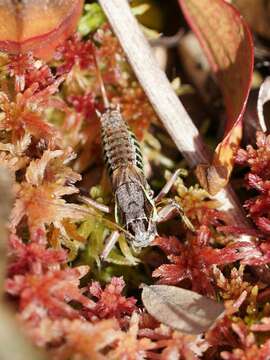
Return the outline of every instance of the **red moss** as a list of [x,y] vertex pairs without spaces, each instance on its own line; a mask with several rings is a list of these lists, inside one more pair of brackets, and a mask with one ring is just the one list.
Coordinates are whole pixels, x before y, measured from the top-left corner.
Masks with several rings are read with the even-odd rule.
[[[8,145],[13,157],[24,155],[23,163],[17,168],[16,198],[10,221],[10,261],[6,286],[7,292],[18,299],[20,317],[34,342],[50,349],[50,354],[58,359],[82,358],[87,359],[133,359],[137,358],[160,359],[182,358],[195,360],[201,357],[205,348],[195,336],[188,336],[162,325],[145,313],[145,308],[139,313],[135,298],[123,295],[125,283],[123,279],[114,277],[104,288],[96,281],[84,288],[80,288],[80,280],[88,271],[87,267],[69,267],[67,257],[75,248],[74,255],[86,245],[87,239],[78,233],[78,223],[88,214],[85,206],[72,203],[65,195],[71,195],[79,191],[74,184],[82,178],[65,163],[75,158],[69,144],[73,146],[83,159],[86,153],[85,168],[93,160],[92,145],[99,154],[99,124],[95,116],[95,107],[101,107],[100,87],[96,77],[94,54],[95,50],[111,103],[120,104],[123,115],[141,139],[150,123],[158,120],[144,93],[128,68],[120,44],[106,24],[93,38],[99,43],[97,50],[91,39],[86,41],[76,34],[59,47],[55,55],[57,73],[55,77],[50,68],[29,54],[11,57],[8,69],[11,85],[14,77],[17,97],[1,94],[4,117],[0,128],[9,134],[11,141]],[[243,233],[261,237],[261,231],[233,227],[228,224],[226,213],[216,210],[217,203],[202,195],[201,190],[194,188],[186,191],[186,196],[179,196],[198,231],[182,242],[175,237],[158,237],[154,243],[167,255],[168,263],[160,265],[152,274],[161,283],[190,286],[194,290],[214,297],[218,291],[221,297],[232,302],[239,296],[230,315],[235,314],[243,302],[248,303],[252,285],[238,275],[228,281],[230,268],[225,266],[239,259],[243,264],[260,265],[270,262],[270,247],[266,244],[259,245],[261,252],[247,242],[240,242],[221,248],[213,247],[230,242],[235,236]],[[246,178],[247,186],[259,192],[259,196],[246,203],[246,207],[259,228],[265,233],[270,233],[270,169],[270,139],[258,134],[258,149],[239,150],[237,158],[239,163],[250,165],[251,171]],[[251,359],[250,354],[256,355],[267,354],[267,344],[259,348],[249,336],[250,330],[247,325],[226,315],[207,332],[206,339],[218,357],[222,346],[226,346],[227,353],[222,353],[223,358],[234,359]],[[28,227],[29,234],[26,244],[20,238],[21,226]],[[46,120],[49,106],[61,110],[52,114],[53,125]],[[269,330],[268,324],[254,324],[254,331]],[[15,148],[25,137],[29,138],[26,147]],[[66,250],[50,248],[49,244],[70,249],[68,255]],[[64,85],[59,97],[54,96],[65,79]],[[150,256],[156,256],[156,249],[150,249]],[[34,147],[39,147],[39,151],[31,152]]]
[[97,56],[103,64],[106,64],[105,69],[103,73],[104,82],[113,84],[117,85],[121,79],[121,75],[120,66],[119,62],[125,62],[124,54],[122,49],[117,38],[113,34],[108,24],[105,24],[102,29],[95,34],[94,38],[100,45],[97,51]]
[[88,308],[92,308],[94,304],[93,302],[82,294],[79,288],[80,278],[87,274],[88,270],[89,270],[87,266],[82,266],[73,269],[69,268],[53,271],[48,271],[44,274],[35,274],[27,273],[24,275],[16,275],[12,278],[6,279],[6,291],[11,295],[19,297],[19,302],[20,312],[25,321],[30,321],[33,325],[37,325],[41,320],[48,317],[52,319],[61,318],[67,318],[71,319],[80,317],[80,313],[71,307],[68,303],[72,300],[77,302]]
[[15,55],[10,55],[8,68],[8,72],[11,77],[15,77],[15,88],[16,92],[20,92],[24,91],[25,87],[26,79],[25,79],[28,74],[36,70],[34,65],[35,61],[31,52],[28,53]]
[[44,89],[50,85],[52,85],[55,79],[53,75],[49,66],[45,64],[39,64],[38,67],[35,67],[34,71],[27,73],[26,80],[26,87],[30,87],[33,83],[37,83],[39,84],[39,88],[40,90]]
[[160,277],[159,283],[175,285],[173,284],[178,284],[185,279],[189,279],[192,284],[192,290],[213,296],[214,296],[215,292],[213,285],[213,272],[212,274],[213,265],[225,265],[231,263],[244,257],[245,254],[238,252],[239,244],[230,245],[222,249],[214,249],[209,244],[211,236],[210,230],[205,226],[201,226],[196,236],[190,239],[190,241],[184,244],[179,241],[175,238],[162,238],[160,237],[155,240],[154,244],[160,247],[165,253],[171,263],[162,265],[153,272],[153,277]]
[[253,189],[259,194],[246,201],[244,205],[253,221],[261,232],[265,235],[270,235],[270,215],[269,217],[270,209],[270,136],[260,132],[257,133],[256,149],[249,145],[247,146],[246,150],[240,149],[235,160],[241,165],[245,165],[249,167],[249,171],[245,177],[245,181],[247,189]]
[[112,101],[117,104],[117,103],[121,103],[121,110],[124,117],[129,123],[138,138],[139,139],[143,139],[144,131],[148,129],[150,123],[157,122],[157,118],[155,113],[144,92],[138,83],[134,83],[132,87],[123,88],[121,95],[117,97],[113,97]]
[[142,314],[140,320],[140,324],[139,337],[144,337],[149,339],[154,342],[153,348],[147,352],[147,359],[160,359],[158,360],[172,359],[176,358],[177,359],[195,360],[199,359],[198,355],[199,357],[205,351],[208,346],[205,341],[201,339],[195,335],[188,335],[172,329],[159,323],[158,323],[147,314]]
[[0,124],[0,129],[10,133],[11,135],[12,143],[15,143],[21,139],[26,133],[32,135],[37,140],[43,139],[52,146],[57,142],[57,132],[55,128],[45,120],[42,114],[45,109],[50,106],[58,106],[60,102],[51,102],[51,96],[58,91],[58,87],[65,78],[58,78],[50,85],[39,91],[39,83],[34,83],[22,93],[18,93],[14,101],[11,100],[5,93],[1,93],[0,102],[0,107],[4,114],[4,116]]
[[68,98],[69,103],[71,103],[76,111],[77,112],[83,115],[84,118],[89,120],[95,113],[96,103],[95,98],[92,93],[86,93],[83,95],[70,95]]
[[49,248],[43,243],[46,243],[46,239],[45,234],[43,230],[38,230],[37,233],[42,233],[43,241],[37,240],[27,244],[23,243],[21,239],[14,234],[10,235],[9,243],[11,248],[12,254],[12,261],[8,268],[8,276],[11,277],[20,274],[20,275],[28,273],[42,274],[47,270],[53,267],[59,268],[59,266],[67,261],[67,256],[66,252],[62,249],[57,250],[55,249]]
[[123,290],[125,286],[125,283],[122,277],[118,278],[117,277],[113,277],[110,284],[106,285],[105,289],[103,290],[98,282],[93,282],[89,288],[90,295],[97,299],[95,307],[88,312],[87,317],[91,319],[94,315],[100,319],[115,317],[119,320],[125,316],[123,315],[131,315],[136,309],[135,302],[136,304],[136,299],[132,297],[127,298],[122,295]]
[[254,250],[253,254],[255,255],[252,255],[252,254],[245,259],[242,260],[241,263],[246,264],[252,266],[259,266],[270,263],[270,244],[268,243],[261,243],[258,248],[259,248],[260,253],[257,254],[257,256]]
[[55,224],[59,228],[62,220],[68,218],[75,220],[84,218],[87,213],[83,206],[68,203],[61,197],[79,192],[73,183],[81,179],[81,176],[70,169],[65,163],[72,159],[72,154],[68,148],[65,152],[61,150],[49,151],[45,151],[40,159],[32,160],[27,169],[25,175],[25,180],[18,184],[17,188],[15,204],[11,212],[10,223],[10,228],[14,233],[17,227],[25,215],[31,238],[35,235],[36,230],[40,228],[45,231],[45,225]]
[[261,132],[257,132],[256,137],[256,141],[257,149],[255,149],[250,145],[247,146],[246,150],[242,149],[239,150],[236,156],[236,162],[241,165],[247,165],[250,167],[251,173],[255,174],[261,177],[266,180],[270,178],[270,170],[269,166],[270,160],[270,136],[265,134]]
[[57,73],[62,74],[70,72],[73,66],[76,65],[82,70],[88,70],[94,66],[95,66],[94,57],[94,46],[91,40],[83,41],[81,40],[80,35],[76,33],[62,45],[58,47],[55,53],[54,58],[63,63],[57,67]]
[[39,89],[43,89],[52,84],[54,80],[53,75],[48,65],[44,64],[41,60],[36,60],[31,52],[15,55],[10,55],[9,57],[8,72],[10,76],[15,78],[15,88],[16,92],[22,92],[33,84],[35,83],[39,84]]
[[64,360],[74,359],[95,360],[105,360],[109,359],[113,360],[113,358],[108,356],[108,350],[113,348],[122,335],[116,320],[114,319],[103,320],[97,323],[93,324],[82,319],[63,319],[51,321],[46,319],[42,322],[41,326],[28,331],[29,335],[37,345],[49,348],[48,352],[51,359]]
[[233,349],[232,352],[224,351],[221,354],[221,358],[225,360],[254,360],[252,359],[264,360],[268,359],[270,355],[270,340],[268,340],[261,346],[257,345],[254,334],[253,334],[242,321],[238,324],[232,324],[232,328],[235,333],[238,337],[240,343],[237,348]]
[[151,349],[155,348],[155,344],[151,340],[147,338],[138,338],[139,326],[139,316],[135,311],[130,320],[129,324],[129,328],[127,332],[123,332],[122,335],[118,341],[115,348],[108,355],[108,359],[147,359],[147,351],[151,350]]
[[175,359],[173,358],[181,359],[194,360],[198,360],[199,358],[192,350],[192,342],[194,348],[196,348],[195,341],[195,337],[190,336],[182,334],[180,332],[174,331],[169,339],[159,340],[156,344],[156,348],[162,348],[160,359]]
[[236,347],[239,346],[239,342],[235,334],[232,330],[231,327],[232,323],[231,318],[230,320],[228,316],[224,316],[222,319],[218,320],[216,324],[208,331],[207,332],[205,336],[210,345],[216,348],[224,346]]

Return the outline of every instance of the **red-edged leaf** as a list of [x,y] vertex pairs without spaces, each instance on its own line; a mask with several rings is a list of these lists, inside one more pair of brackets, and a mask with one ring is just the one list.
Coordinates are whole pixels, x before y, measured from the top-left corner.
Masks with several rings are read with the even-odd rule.
[[201,185],[205,187],[211,195],[217,193],[228,181],[233,168],[235,151],[239,145],[242,135],[242,118],[250,88],[253,70],[253,47],[252,38],[248,26],[235,8],[222,0],[178,0],[181,6],[184,14],[190,26],[198,38],[203,48],[222,91],[227,112],[227,117],[226,132],[223,141],[217,146],[211,166],[207,165],[199,165],[196,172]]
[[45,59],[49,59],[56,46],[62,42],[67,37],[73,33],[76,27],[78,19],[81,13],[83,5],[83,0],[25,0],[21,1],[5,0],[0,0],[0,17],[1,21],[0,32],[0,50],[16,54],[20,52],[32,51],[38,57]]

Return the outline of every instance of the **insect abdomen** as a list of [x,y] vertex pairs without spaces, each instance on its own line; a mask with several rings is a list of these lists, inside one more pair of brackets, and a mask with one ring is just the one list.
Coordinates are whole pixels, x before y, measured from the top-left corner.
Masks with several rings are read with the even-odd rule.
[[140,147],[135,137],[128,128],[126,124],[119,111],[115,110],[108,109],[101,117],[101,126],[103,146],[104,156],[110,175],[114,171],[120,167],[132,165],[138,166],[137,167],[142,170],[143,168],[143,164],[141,152]]

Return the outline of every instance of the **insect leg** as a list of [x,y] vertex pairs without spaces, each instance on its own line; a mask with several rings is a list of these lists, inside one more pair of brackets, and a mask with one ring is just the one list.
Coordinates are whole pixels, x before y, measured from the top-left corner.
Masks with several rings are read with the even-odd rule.
[[181,171],[180,169],[177,169],[172,175],[171,177],[164,186],[159,193],[154,199],[155,203],[159,202],[163,197],[167,195],[167,194],[170,190],[174,184],[179,175]]
[[169,203],[159,210],[158,211],[158,216],[157,223],[164,222],[170,219],[171,219],[177,215],[180,215],[181,218],[184,223],[187,227],[189,229],[194,232],[195,230],[193,225],[186,215],[185,214],[183,209],[182,206],[175,201],[170,199]]
[[110,252],[116,243],[120,235],[121,234],[117,231],[113,231],[106,239],[105,241],[105,245],[101,255],[100,256],[101,261],[105,261],[107,258]]
[[111,211],[110,207],[107,206],[103,204],[99,203],[88,197],[79,195],[77,199],[87,205],[90,205],[92,207],[96,208],[96,209],[101,211],[105,213],[110,213]]

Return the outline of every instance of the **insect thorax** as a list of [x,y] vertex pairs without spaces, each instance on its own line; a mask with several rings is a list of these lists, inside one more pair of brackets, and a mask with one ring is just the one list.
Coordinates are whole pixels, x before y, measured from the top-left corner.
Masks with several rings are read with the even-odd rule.
[[149,245],[153,239],[156,233],[155,225],[152,221],[151,217],[153,208],[152,210],[150,203],[147,204],[148,200],[147,200],[145,191],[143,190],[141,185],[135,181],[133,182],[127,182],[120,185],[116,191],[115,195],[118,212],[120,218],[116,220],[123,224],[128,231],[131,235],[130,240],[134,248],[141,248]]

